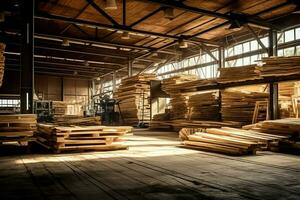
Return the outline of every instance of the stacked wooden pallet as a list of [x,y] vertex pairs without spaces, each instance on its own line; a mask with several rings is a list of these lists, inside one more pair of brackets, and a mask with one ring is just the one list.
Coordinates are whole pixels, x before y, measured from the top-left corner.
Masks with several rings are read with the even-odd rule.
[[280,136],[276,135],[244,130],[234,128],[225,127],[219,128],[206,129],[206,132],[197,132],[193,134],[187,136],[188,140],[185,140],[183,143],[185,147],[199,149],[205,151],[210,151],[224,154],[233,155],[240,155],[255,154],[257,150],[263,150],[269,148],[270,143],[281,140],[284,140],[288,137],[284,136]]
[[219,105],[219,96],[217,91],[208,91],[210,92],[205,92],[200,94],[196,94],[189,97],[188,104],[189,113],[188,118],[192,120],[209,120],[216,121],[220,120]]
[[120,86],[114,94],[114,98],[119,101],[120,109],[125,124],[131,125],[135,125],[142,121],[145,123],[149,123],[150,119],[150,81],[157,79],[155,75],[151,74],[142,74],[123,79],[122,80]]
[[100,116],[92,117],[85,117],[73,115],[64,115],[62,116],[58,116],[54,118],[53,123],[57,124],[58,125],[64,126],[73,125],[87,125],[85,126],[92,125],[101,125],[101,118]]
[[220,74],[220,75],[218,79],[217,78],[217,82],[222,83],[234,82],[238,82],[248,80],[253,80],[258,79],[260,78],[258,74],[255,72],[256,66],[257,65],[248,65],[250,66],[236,67],[219,68]]
[[262,66],[258,66],[256,67],[256,71],[259,75],[263,77],[274,76],[282,76],[295,75],[300,74],[300,56],[292,56],[290,57],[274,57],[262,58],[263,65]]
[[6,45],[4,43],[0,43],[0,88],[2,85],[4,73],[5,59],[4,53]]
[[[234,90],[223,90],[221,96],[222,94],[222,106],[221,110],[222,116],[223,121],[233,121],[240,122],[244,124],[251,124],[256,103],[257,101],[263,102],[268,100],[268,94],[263,92],[250,92]],[[265,106],[264,110],[259,113],[257,120],[261,121],[266,119],[266,115],[267,111]]]
[[31,141],[32,139],[33,134],[36,129],[37,118],[36,115],[32,114],[14,114],[12,115],[0,115],[0,143],[9,142],[18,142],[23,145],[27,145],[28,141]]
[[132,132],[132,127],[124,126],[115,127],[103,126],[74,126],[70,127],[58,126],[51,124],[38,124],[38,130],[36,135],[38,143],[43,146],[56,152],[64,151],[69,150],[102,150],[100,151],[128,149],[128,147],[123,144],[121,137],[127,134]]
[[268,120],[251,125],[245,126],[242,128],[246,130],[251,130],[259,132],[262,132],[275,135],[286,137],[289,139],[287,140],[282,140],[278,142],[280,143],[273,143],[273,147],[281,149],[281,148],[285,148],[296,149],[299,153],[300,149],[300,119],[298,118],[285,118],[287,119],[272,120]]

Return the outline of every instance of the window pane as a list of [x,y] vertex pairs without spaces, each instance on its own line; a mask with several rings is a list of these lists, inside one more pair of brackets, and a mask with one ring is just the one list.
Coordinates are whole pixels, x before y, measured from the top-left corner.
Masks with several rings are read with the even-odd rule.
[[296,48],[293,47],[288,48],[284,49],[284,56],[293,56],[294,54],[294,49]]
[[285,42],[287,42],[295,40],[294,35],[294,29],[287,31],[285,31]]
[[300,56],[300,46],[297,46],[296,49],[296,55]]
[[265,37],[261,39],[261,40],[265,47],[268,47],[269,45],[268,37]]
[[244,58],[243,59],[243,65],[250,65],[250,57],[246,57]]
[[278,44],[284,43],[284,34],[279,33],[277,34]]
[[237,55],[242,54],[243,53],[242,44],[238,45],[237,44],[234,48],[234,54]]
[[296,31],[296,39],[300,39],[300,28],[297,28]]
[[282,50],[278,50],[278,56],[283,56],[283,50],[281,49]]
[[245,53],[250,51],[250,42],[247,42],[243,44],[243,52]]
[[257,50],[258,48],[258,44],[256,40],[252,41],[251,41],[250,45],[251,47],[251,51]]

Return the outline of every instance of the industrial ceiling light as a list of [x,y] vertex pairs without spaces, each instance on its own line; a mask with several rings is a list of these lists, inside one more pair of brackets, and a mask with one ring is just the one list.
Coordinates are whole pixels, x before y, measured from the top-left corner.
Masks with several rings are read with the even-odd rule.
[[121,38],[121,39],[125,39],[126,40],[130,39],[130,37],[129,32],[126,31],[122,33]]
[[106,2],[105,9],[110,10],[116,10],[117,9],[117,5],[116,0],[106,0]]
[[184,49],[184,48],[188,48],[188,46],[187,42],[183,40],[179,40],[179,48]]
[[175,18],[174,9],[170,7],[167,7],[164,11],[164,17],[167,19],[171,20]]
[[70,46],[70,44],[69,40],[65,39],[63,39],[62,44],[62,46]]
[[233,20],[230,25],[228,29],[231,30],[237,30],[241,28],[242,27],[241,23],[237,20]]

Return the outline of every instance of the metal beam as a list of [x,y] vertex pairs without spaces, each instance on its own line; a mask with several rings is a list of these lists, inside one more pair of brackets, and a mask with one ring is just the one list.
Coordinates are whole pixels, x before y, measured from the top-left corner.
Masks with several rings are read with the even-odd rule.
[[129,58],[128,63],[128,77],[131,77],[133,74],[133,69],[132,71],[133,65],[133,60],[130,60]]
[[149,18],[156,14],[166,8],[162,7],[161,7],[157,9],[148,14],[135,22],[130,25],[130,27],[133,27],[139,24]]
[[[179,40],[184,39],[188,41],[189,39],[192,43],[196,41],[191,39],[193,38],[187,37],[177,36],[159,33],[134,29],[126,26],[115,26],[88,21],[79,19],[75,19],[67,17],[55,15],[51,15],[46,13],[40,13],[39,15],[35,16],[35,18],[45,20],[52,20],[61,21],[66,23],[70,23],[74,24],[96,28],[96,27],[104,29],[118,30],[126,32],[130,32],[143,35],[144,36],[148,36],[146,35],[152,36],[174,40]],[[202,39],[198,39],[198,42],[201,42],[213,45],[218,45],[218,43],[207,40]]]
[[273,24],[269,24],[269,23],[262,20],[258,20],[254,18],[244,15],[229,13],[231,14],[225,14],[212,11],[194,7],[188,6],[181,2],[175,1],[155,0],[148,0],[148,2],[158,3],[161,5],[178,9],[183,10],[194,13],[222,19],[229,20],[229,21],[238,20],[244,23],[251,23],[275,29],[277,28],[272,25]]
[[266,47],[262,42],[259,37],[252,28],[248,25],[246,26],[251,33],[254,37],[265,52],[268,53],[268,49]]
[[92,0],[86,0],[92,7],[102,15],[114,25],[119,25],[118,22],[117,22],[109,15],[103,10]]
[[33,104],[34,82],[34,12],[35,0],[29,0],[22,3],[21,7],[22,19],[22,29],[21,50],[21,84],[20,88],[21,94],[20,93],[21,99],[21,113],[33,113]]

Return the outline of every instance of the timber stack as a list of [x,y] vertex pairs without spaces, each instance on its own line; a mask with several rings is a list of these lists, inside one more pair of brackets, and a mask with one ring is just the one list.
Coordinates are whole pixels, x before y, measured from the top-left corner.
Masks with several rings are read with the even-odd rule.
[[0,143],[11,142],[17,142],[21,145],[27,145],[29,141],[33,140],[34,131],[36,130],[37,116],[34,114],[13,114],[11,115],[0,115]]
[[171,119],[175,120],[178,119],[187,119],[188,115],[188,101],[189,95],[180,93],[180,88],[175,86],[178,84],[187,82],[198,79],[197,76],[193,75],[187,75],[181,74],[183,75],[179,75],[166,79],[165,78],[162,82],[162,90],[169,94],[171,99],[170,101],[171,109]]
[[156,75],[152,74],[142,74],[122,79],[120,86],[114,94],[114,98],[119,102],[120,110],[125,124],[131,125],[135,125],[141,122],[146,123],[146,124],[150,122],[150,80],[157,80]]
[[220,74],[220,75],[218,79],[217,80],[218,83],[241,82],[239,81],[253,80],[261,78],[258,75],[255,70],[256,69],[256,65],[248,65],[250,66],[234,67],[219,68]]
[[113,150],[121,150],[129,148],[124,143],[123,137],[132,132],[132,127],[124,126],[85,126],[59,126],[52,124],[38,124],[38,130],[36,134],[37,143],[47,148],[48,149],[58,153],[62,151],[68,151],[77,150],[81,151],[90,150],[106,151]]
[[4,53],[6,45],[4,43],[0,43],[0,88],[2,85],[4,74],[5,62],[5,58]]
[[262,58],[262,66],[258,66],[256,67],[256,71],[260,76],[264,77],[277,76],[281,76],[296,75],[300,74],[300,56],[292,56],[288,57],[274,57]]
[[189,114],[188,119],[195,120],[205,120],[209,121],[210,120],[215,121],[219,121],[220,119],[219,104],[219,96],[217,91],[208,91],[210,92],[205,92],[198,94],[193,95],[189,97],[188,104]]
[[283,141],[287,139],[287,136],[283,136],[258,132],[250,130],[245,130],[233,128],[225,127],[220,128],[215,128],[207,129],[201,132],[196,132],[193,134],[189,134],[184,137],[180,136],[180,137],[185,139],[183,142],[184,147],[188,148],[197,149],[204,151],[214,152],[229,155],[240,156],[242,155],[255,154],[257,150],[266,150],[270,148],[270,144],[274,142]]
[[101,118],[100,116],[90,117],[85,117],[74,115],[65,115],[63,116],[58,116],[54,118],[53,123],[57,125],[63,126],[76,125],[90,126],[97,125],[101,125]]
[[300,119],[298,118],[285,118],[287,119],[269,120],[268,120],[251,125],[244,126],[243,129],[266,133],[281,136],[289,138],[286,140],[282,140],[277,143],[273,143],[272,147],[276,150],[290,150],[297,149],[298,153],[300,153]]
[[[251,124],[253,119],[253,116],[257,102],[266,102],[268,99],[268,93],[260,92],[240,91],[232,89],[233,90],[224,90],[221,92],[222,98],[222,109],[221,107],[222,119],[224,121],[233,121],[240,122],[245,125],[247,124]],[[257,120],[257,121],[261,121],[266,120],[267,110],[267,106],[263,106],[261,110],[258,111]]]

